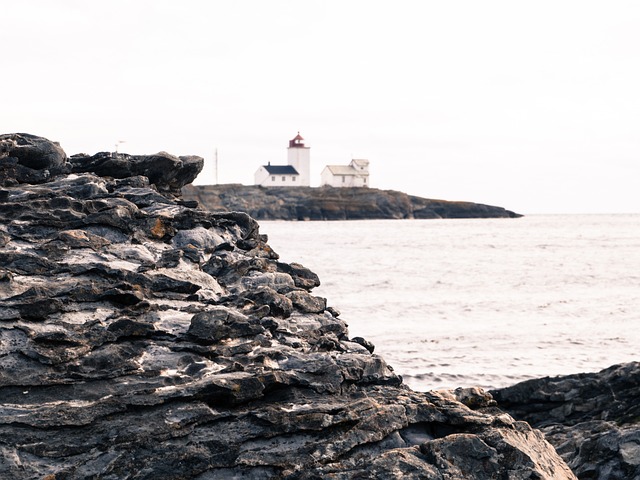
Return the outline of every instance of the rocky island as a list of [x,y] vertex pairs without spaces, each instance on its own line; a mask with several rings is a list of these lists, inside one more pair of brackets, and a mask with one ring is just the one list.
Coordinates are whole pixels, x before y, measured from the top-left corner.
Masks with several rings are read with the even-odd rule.
[[351,220],[374,219],[428,219],[451,218],[514,218],[523,216],[500,207],[468,202],[459,202],[429,199],[408,195],[402,192],[359,187],[341,188],[326,186],[317,188],[313,187],[276,187],[248,186],[237,184],[224,184],[203,186],[187,185],[181,190],[185,199],[198,201],[202,206],[212,211],[244,211],[257,220]]
[[[29,134],[0,134],[0,479],[325,479],[411,478],[432,479],[573,479],[577,478],[540,431],[502,411],[491,394],[475,388],[414,393],[364,338],[350,338],[347,324],[325,299],[312,294],[321,280],[303,265],[281,263],[254,219],[242,212],[211,212],[180,196],[181,189],[195,178],[204,163],[200,157],[177,157],[166,153],[144,156],[104,153],[68,157],[58,144]],[[547,380],[493,393],[504,408],[542,427],[550,438],[559,438],[558,451],[571,462],[572,428],[550,428],[553,421],[579,422],[591,413],[601,416],[611,378],[555,384]],[[633,465],[637,439],[631,427],[620,427],[619,457],[625,459],[625,472]],[[575,401],[589,385],[597,385],[602,394],[580,404]],[[627,423],[637,425],[637,410],[627,409]],[[615,396],[627,385],[621,377]],[[527,407],[527,395],[535,401]]]

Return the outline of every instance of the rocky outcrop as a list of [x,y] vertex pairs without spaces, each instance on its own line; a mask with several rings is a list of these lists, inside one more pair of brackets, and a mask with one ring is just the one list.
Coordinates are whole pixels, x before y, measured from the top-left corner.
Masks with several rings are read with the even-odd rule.
[[529,380],[507,388],[491,392],[501,407],[517,418],[528,422],[543,431],[548,439],[580,479],[604,479],[619,480],[640,479],[640,363],[635,362],[611,367],[597,373],[593,373]]
[[[301,265],[281,263],[260,234],[257,222],[244,213],[210,213],[176,197],[171,193],[194,175],[199,159],[110,157],[103,154],[70,158],[34,153],[44,146],[59,154],[57,145],[35,137],[5,135],[0,161],[0,371],[0,479],[247,479],[378,478],[479,479],[576,478],[538,431],[493,408],[489,397],[480,391],[416,393],[410,390],[363,338],[350,338],[346,323],[313,290],[319,283],[317,276]],[[13,142],[19,143],[26,137],[34,145],[16,157]]]
[[143,175],[161,192],[171,192],[178,193],[183,186],[193,181],[203,168],[204,161],[201,157],[193,156],[185,156],[177,157],[162,151],[154,155],[139,155],[117,154],[102,152],[92,156],[80,154],[75,155],[70,158],[73,172],[92,172],[100,176],[107,176],[120,179]]
[[427,199],[408,195],[402,192],[369,188],[297,187],[273,187],[245,186],[237,184],[199,186],[189,185],[182,189],[184,198],[197,201],[210,211],[242,211],[259,220],[348,220],[371,219],[426,219],[449,218],[513,218],[522,216],[504,208],[468,202],[457,202]]
[[9,134],[0,136],[0,158],[2,162],[0,166],[0,185],[12,185],[20,183],[40,184],[48,181],[52,176],[70,172],[70,167],[66,160],[66,154],[58,144],[30,134]]

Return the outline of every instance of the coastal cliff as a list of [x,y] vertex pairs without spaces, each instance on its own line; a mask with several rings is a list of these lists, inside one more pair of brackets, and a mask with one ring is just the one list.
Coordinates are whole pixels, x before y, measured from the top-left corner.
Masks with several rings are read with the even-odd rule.
[[268,479],[374,478],[469,479],[572,479],[576,478],[539,431],[497,409],[490,396],[478,389],[420,393],[410,390],[364,338],[351,338],[345,320],[312,290],[320,284],[317,276],[302,265],[281,263],[254,219],[244,213],[211,213],[180,197],[180,188],[193,180],[204,164],[200,157],[178,157],[165,153],[149,156],[99,154],[67,156],[58,144],[27,134],[0,135],[0,437],[0,476],[4,479]]
[[187,185],[181,190],[185,199],[195,200],[210,211],[243,211],[258,220],[350,220],[373,219],[427,219],[450,218],[514,218],[522,216],[500,207],[486,205],[469,202],[458,202],[428,199],[409,195],[402,192],[370,188],[298,187],[272,187],[246,186],[238,184],[224,184],[201,186]]

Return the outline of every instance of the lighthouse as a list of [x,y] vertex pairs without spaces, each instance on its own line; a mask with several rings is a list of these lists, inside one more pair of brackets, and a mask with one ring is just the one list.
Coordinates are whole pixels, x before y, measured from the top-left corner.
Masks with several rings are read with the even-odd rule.
[[305,146],[303,137],[298,133],[293,139],[289,141],[289,146],[287,150],[288,164],[289,165],[295,168],[299,175],[299,186],[310,186],[310,147]]
[[297,136],[290,140],[287,154],[288,160],[287,165],[271,165],[271,161],[266,165],[261,166],[254,174],[255,185],[268,187],[283,186],[293,187],[300,186],[310,186],[310,147],[305,147],[303,138],[298,131]]

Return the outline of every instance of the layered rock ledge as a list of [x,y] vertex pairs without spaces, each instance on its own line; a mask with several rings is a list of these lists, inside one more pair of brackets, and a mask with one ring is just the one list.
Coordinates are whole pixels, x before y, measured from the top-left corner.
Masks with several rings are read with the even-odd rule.
[[301,265],[280,263],[253,219],[244,213],[211,213],[179,198],[178,190],[198,173],[203,159],[168,155],[137,156],[101,154],[67,157],[59,146],[39,137],[23,134],[0,135],[0,479],[185,479],[276,478],[569,479],[576,478],[540,432],[496,409],[489,395],[473,389],[423,393],[412,392],[363,338],[350,338],[346,323],[312,290],[320,283],[316,275]]
[[210,211],[242,211],[259,220],[351,220],[374,219],[429,219],[452,218],[517,218],[521,215],[500,207],[468,202],[459,202],[429,199],[408,195],[402,192],[372,188],[294,187],[272,187],[246,186],[238,184],[224,184],[203,186],[187,185],[182,190],[184,198],[197,201]]
[[491,392],[501,407],[517,418],[528,422],[541,430],[580,479],[600,479],[619,480],[640,479],[640,363],[634,362],[608,368],[599,372],[529,380],[510,387]]

